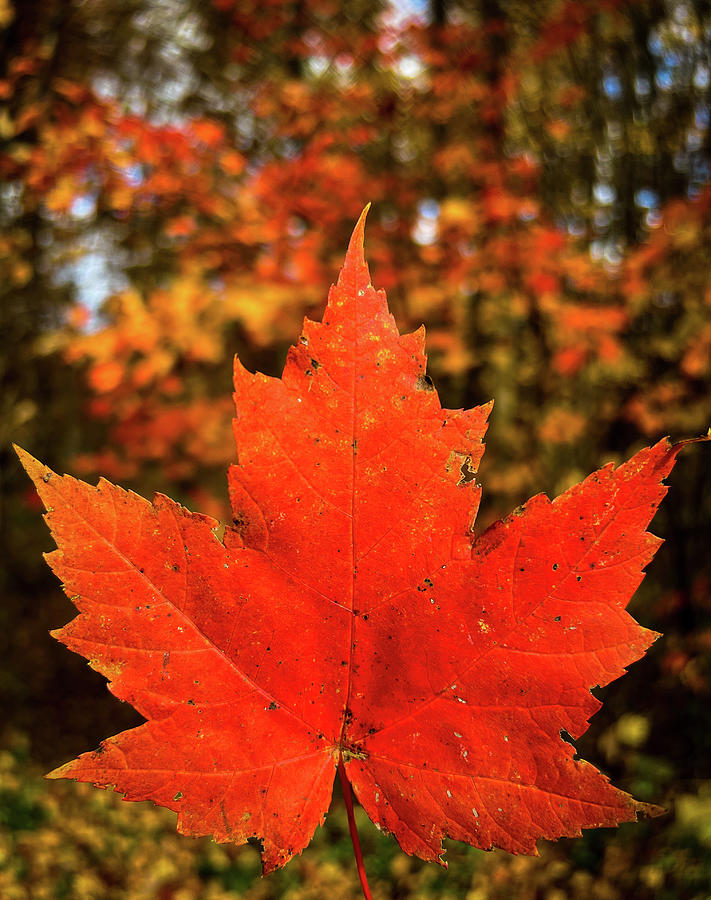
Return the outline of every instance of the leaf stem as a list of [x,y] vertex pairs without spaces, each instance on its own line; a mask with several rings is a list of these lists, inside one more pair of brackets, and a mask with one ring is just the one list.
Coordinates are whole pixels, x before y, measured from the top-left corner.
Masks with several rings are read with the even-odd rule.
[[342,787],[348,818],[349,829],[355,855],[358,872],[363,893],[365,900],[372,900],[372,898],[366,876],[363,858],[357,828],[355,821],[351,786],[345,771],[343,764],[342,757],[339,757],[338,768],[338,772]]

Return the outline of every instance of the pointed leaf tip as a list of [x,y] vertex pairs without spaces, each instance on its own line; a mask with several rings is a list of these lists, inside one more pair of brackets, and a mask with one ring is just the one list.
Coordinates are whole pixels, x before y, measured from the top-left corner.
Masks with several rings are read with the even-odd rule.
[[370,201],[363,209],[355,226],[350,239],[348,251],[349,255],[353,252],[357,250],[363,251],[364,245],[364,232],[366,219],[371,206]]
[[21,463],[27,474],[34,484],[38,494],[47,509],[49,506],[46,491],[50,479],[58,477],[55,472],[31,454],[19,446],[13,443],[13,447]]
[[33,473],[37,468],[41,466],[40,462],[28,452],[18,445],[13,442],[12,446],[18,457],[23,467],[31,477],[33,477]]
[[364,236],[365,222],[371,205],[369,202],[362,211],[351,235],[343,269],[354,268],[363,272],[367,275],[366,283],[370,281],[364,251]]

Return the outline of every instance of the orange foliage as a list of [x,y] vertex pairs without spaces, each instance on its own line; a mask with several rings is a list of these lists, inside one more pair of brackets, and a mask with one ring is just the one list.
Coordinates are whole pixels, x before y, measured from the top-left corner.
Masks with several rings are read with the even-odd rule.
[[[303,4],[311,29],[295,29],[290,5],[274,1],[236,4],[214,0],[245,95],[245,111],[264,140],[258,153],[237,140],[227,118],[196,113],[162,125],[64,75],[49,78],[47,96],[22,103],[30,83],[48,64],[39,44],[22,46],[0,85],[0,94],[17,102],[11,139],[0,156],[0,176],[23,185],[23,205],[41,211],[58,233],[82,234],[82,203],[90,223],[101,214],[119,229],[131,264],[127,286],[109,296],[97,321],[80,305],[70,311],[62,336],[66,361],[85,370],[90,416],[102,423],[105,444],[81,462],[118,478],[162,457],[181,459],[179,476],[186,484],[230,460],[229,410],[212,399],[225,393],[220,373],[235,348],[249,360],[278,363],[281,347],[306,313],[317,312],[323,286],[332,280],[341,247],[365,197],[374,203],[370,229],[371,262],[401,321],[413,327],[426,320],[433,363],[454,405],[482,401],[497,393],[500,432],[555,446],[580,436],[586,419],[593,434],[622,419],[650,438],[660,431],[693,431],[702,426],[703,386],[711,376],[711,338],[707,281],[698,248],[711,233],[711,192],[669,204],[645,245],[630,248],[615,274],[593,263],[586,245],[556,225],[544,207],[537,157],[507,143],[507,112],[520,94],[524,74],[587,36],[592,17],[602,10],[615,23],[618,3],[567,2],[546,7],[539,34],[519,45],[504,21],[452,22],[441,27],[415,21],[395,32],[362,29],[347,17],[330,27],[324,4]],[[0,258],[7,283],[21,286],[33,277],[25,231],[8,227],[0,240]],[[567,81],[554,91],[558,111],[545,126],[552,141],[571,140],[569,112],[586,99],[586,87]],[[505,493],[542,479],[534,465],[498,455],[514,474],[498,477]],[[663,314],[666,307],[678,313],[669,327]],[[611,404],[589,403],[603,391]],[[310,71],[315,59],[325,67],[317,76]],[[281,66],[278,81],[265,65]]]

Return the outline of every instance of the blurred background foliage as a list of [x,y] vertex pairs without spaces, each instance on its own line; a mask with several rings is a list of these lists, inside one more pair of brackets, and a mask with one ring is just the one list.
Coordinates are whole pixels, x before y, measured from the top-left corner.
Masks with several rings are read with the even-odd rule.
[[[199,511],[226,517],[225,466],[236,458],[231,433],[230,368],[235,351],[249,367],[277,375],[305,314],[318,319],[360,209],[372,200],[365,242],[375,284],[385,288],[402,331],[427,324],[430,371],[445,406],[458,407],[497,399],[480,478],[485,488],[481,527],[541,489],[555,495],[595,467],[670,433],[674,439],[704,433],[711,422],[711,174],[711,4],[705,0],[350,0],[0,0],[0,423],[3,489],[0,657],[3,751],[0,761],[0,894],[5,898],[350,898],[359,895],[339,799],[315,843],[284,872],[259,881],[257,852],[177,837],[171,814],[72,784],[42,783],[40,773],[138,721],[134,713],[107,695],[101,678],[46,635],[73,614],[39,555],[51,546],[35,499],[8,446],[14,439],[52,466],[94,480],[100,473],[144,494],[160,489]],[[578,748],[635,796],[669,808],[665,818],[543,847],[541,859],[520,859],[451,845],[449,874],[411,860],[364,822],[367,863],[376,897],[561,898],[708,898],[711,878],[711,476],[706,447],[684,454],[654,529],[667,540],[632,608],[644,624],[666,634],[626,678],[601,693],[607,702]]]

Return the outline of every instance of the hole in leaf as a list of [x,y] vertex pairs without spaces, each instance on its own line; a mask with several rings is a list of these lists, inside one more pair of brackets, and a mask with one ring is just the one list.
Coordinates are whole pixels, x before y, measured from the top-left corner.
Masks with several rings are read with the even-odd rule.
[[253,847],[257,849],[260,854],[264,854],[264,840],[262,837],[252,836],[247,839],[247,843]]

